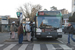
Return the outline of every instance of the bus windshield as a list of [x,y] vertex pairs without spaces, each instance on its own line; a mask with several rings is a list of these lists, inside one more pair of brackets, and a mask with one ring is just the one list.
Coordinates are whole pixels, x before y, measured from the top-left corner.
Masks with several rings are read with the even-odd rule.
[[61,18],[59,17],[37,17],[37,27],[41,27],[48,28],[59,28],[60,26],[60,22]]

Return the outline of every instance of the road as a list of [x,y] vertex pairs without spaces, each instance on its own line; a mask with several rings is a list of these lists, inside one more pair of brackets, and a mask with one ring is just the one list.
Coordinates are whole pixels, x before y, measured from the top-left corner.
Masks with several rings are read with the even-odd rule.
[[0,43],[2,43],[7,39],[9,39],[10,35],[9,37],[9,33],[0,33]]
[[[29,50],[74,50],[75,48],[75,41],[74,43],[71,39],[71,45],[67,45],[67,42],[68,34],[64,34],[63,32],[62,36],[63,34],[62,38],[58,38],[57,40],[53,39],[43,39],[37,40],[35,37],[34,42],[30,43],[32,42],[23,42],[23,44],[18,44],[18,42],[6,42],[2,43],[3,41],[10,38],[10,37],[9,33],[0,33],[0,50],[22,50],[20,49]],[[75,39],[75,34],[74,37]]]

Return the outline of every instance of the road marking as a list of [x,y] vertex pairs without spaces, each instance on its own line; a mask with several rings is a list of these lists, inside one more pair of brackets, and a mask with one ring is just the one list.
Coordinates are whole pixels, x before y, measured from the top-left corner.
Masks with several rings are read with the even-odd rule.
[[58,40],[59,42],[64,43],[62,41]]
[[5,44],[0,44],[0,48],[1,47]]
[[34,44],[33,49],[34,50],[40,50],[40,44]]
[[60,44],[62,43],[58,43],[48,42],[35,42],[31,44]]
[[34,44],[62,44],[60,43],[31,43]]
[[48,50],[56,50],[52,44],[46,44]]
[[15,46],[17,44],[12,44],[10,45],[4,49],[2,50],[9,50]]
[[25,50],[28,44],[24,44],[17,50]]
[[71,48],[66,45],[62,44],[63,45],[59,44],[59,46],[60,46],[65,50],[72,50],[72,48]]

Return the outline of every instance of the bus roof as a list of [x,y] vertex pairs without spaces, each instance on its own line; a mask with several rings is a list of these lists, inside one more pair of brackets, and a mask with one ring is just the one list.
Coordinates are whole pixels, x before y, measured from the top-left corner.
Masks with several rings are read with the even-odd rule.
[[48,16],[53,15],[62,16],[62,15],[61,11],[38,11],[36,14],[36,16],[40,15],[38,16],[42,15],[43,16],[47,15]]
[[60,13],[62,11],[37,11],[40,12],[56,12]]

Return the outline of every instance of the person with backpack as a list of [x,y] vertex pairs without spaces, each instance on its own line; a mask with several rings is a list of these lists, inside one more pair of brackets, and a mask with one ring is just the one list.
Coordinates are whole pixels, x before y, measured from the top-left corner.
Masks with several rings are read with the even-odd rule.
[[73,37],[73,33],[74,29],[71,23],[69,23],[67,28],[68,30],[68,34],[69,32],[68,37],[68,43],[66,44],[70,44],[70,36],[71,38],[75,43],[75,39]]
[[26,35],[25,26],[24,27],[23,32],[24,30],[24,35]]
[[30,41],[31,41],[31,35],[30,30],[30,26],[27,22],[26,26],[26,30],[27,40]]
[[31,33],[31,41],[33,42],[34,30],[33,31],[34,26],[33,28],[33,23],[34,22],[30,21],[30,25]]

